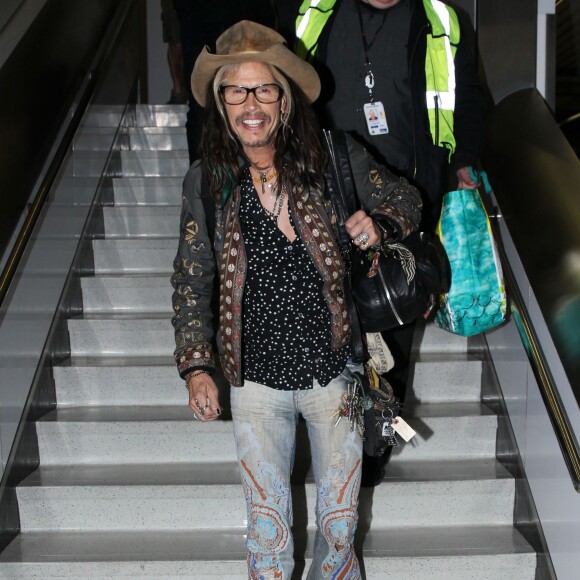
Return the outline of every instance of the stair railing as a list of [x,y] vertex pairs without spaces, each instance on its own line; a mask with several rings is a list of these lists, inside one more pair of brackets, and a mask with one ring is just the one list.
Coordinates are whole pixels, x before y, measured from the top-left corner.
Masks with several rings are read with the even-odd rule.
[[39,187],[0,276],[0,309],[6,297],[30,238],[50,192],[73,142],[74,137],[86,112],[89,105],[94,97],[95,89],[107,64],[134,0],[123,0],[119,4],[108,33],[101,43],[92,67],[87,75],[72,117],[60,141],[53,158]]
[[[580,289],[574,279],[565,271],[566,263],[562,258],[571,252],[580,253],[580,207],[577,188],[580,181],[580,162],[563,135],[540,94],[534,89],[525,89],[508,96],[497,105],[488,120],[487,141],[484,160],[502,216],[541,310],[576,401],[580,406],[580,351],[573,351],[580,343],[580,317],[565,337],[555,313],[564,295],[580,300]],[[560,390],[567,387],[556,382],[504,249],[499,243],[508,293],[512,306],[513,317],[559,444],[575,490],[580,493],[580,447]],[[494,229],[499,238],[499,226],[495,222]]]

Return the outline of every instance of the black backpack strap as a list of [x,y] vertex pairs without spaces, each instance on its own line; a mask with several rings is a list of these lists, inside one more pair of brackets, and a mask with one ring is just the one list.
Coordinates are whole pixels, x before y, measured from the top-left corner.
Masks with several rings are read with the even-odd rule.
[[210,186],[206,176],[202,173],[201,184],[201,191],[200,193],[205,215],[205,221],[210,241],[213,247],[216,225],[216,210],[215,201],[210,191]]
[[341,131],[330,131],[324,130],[324,140],[329,159],[329,163],[326,174],[327,193],[330,198],[337,220],[337,234],[340,245],[348,270],[344,281],[345,291],[345,300],[351,323],[351,332],[353,352],[352,359],[354,363],[364,363],[368,358],[358,315],[352,294],[351,287],[350,253],[352,249],[351,240],[343,225],[349,217],[358,210],[359,204],[350,161],[345,133]]

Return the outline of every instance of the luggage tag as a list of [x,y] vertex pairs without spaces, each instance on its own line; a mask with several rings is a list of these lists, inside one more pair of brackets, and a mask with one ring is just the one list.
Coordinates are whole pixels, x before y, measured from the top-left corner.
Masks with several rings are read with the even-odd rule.
[[411,440],[416,434],[416,433],[405,420],[400,417],[395,417],[392,422],[392,427],[396,433],[397,433],[407,442]]
[[379,100],[374,102],[369,102],[364,104],[363,109],[368,130],[370,135],[375,135],[388,134],[389,132],[384,106]]

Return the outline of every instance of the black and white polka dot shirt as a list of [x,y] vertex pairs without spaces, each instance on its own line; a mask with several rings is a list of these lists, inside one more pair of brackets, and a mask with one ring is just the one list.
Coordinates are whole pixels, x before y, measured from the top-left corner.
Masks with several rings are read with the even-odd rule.
[[324,387],[343,370],[350,353],[350,345],[334,351],[330,349],[330,314],[322,292],[323,280],[314,265],[302,240],[298,237],[291,243],[262,208],[248,169],[241,184],[240,222],[247,255],[248,265],[243,304],[243,366],[244,378],[279,390],[300,390],[312,388],[314,377]]

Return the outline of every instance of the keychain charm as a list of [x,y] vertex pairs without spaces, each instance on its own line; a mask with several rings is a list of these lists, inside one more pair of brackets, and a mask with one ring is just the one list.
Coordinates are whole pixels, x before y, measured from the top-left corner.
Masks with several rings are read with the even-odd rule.
[[370,91],[374,86],[375,82],[374,81],[374,77],[373,73],[369,69],[369,71],[365,77],[365,85]]

